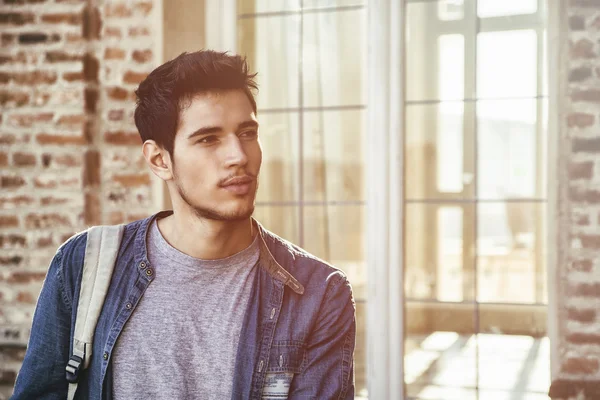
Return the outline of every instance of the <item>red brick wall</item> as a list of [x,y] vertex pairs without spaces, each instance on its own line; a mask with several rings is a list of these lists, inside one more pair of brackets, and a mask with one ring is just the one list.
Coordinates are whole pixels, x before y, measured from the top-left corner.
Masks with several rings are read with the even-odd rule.
[[141,156],[140,139],[133,122],[134,88],[160,62],[154,53],[160,33],[156,28],[157,8],[152,0],[137,1],[65,0],[0,0],[0,189],[0,387],[0,399],[8,393],[20,364],[34,307],[48,264],[57,248],[66,238],[92,224],[124,222],[144,217],[157,208],[153,202],[151,177]]
[[600,119],[600,22],[600,0],[562,0],[554,6],[562,5],[560,39],[563,45],[557,84],[565,90],[558,102],[560,116],[558,144],[557,176],[550,180],[550,184],[558,184],[558,216],[557,235],[553,244],[558,250],[557,266],[558,276],[556,311],[558,318],[558,342],[554,345],[557,350],[558,375],[553,377],[552,398],[573,398],[577,395],[585,399],[600,398]]

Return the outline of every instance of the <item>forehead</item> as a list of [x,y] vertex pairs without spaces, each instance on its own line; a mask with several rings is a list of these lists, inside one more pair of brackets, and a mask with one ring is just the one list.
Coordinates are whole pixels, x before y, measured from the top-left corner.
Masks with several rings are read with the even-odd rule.
[[250,101],[246,95],[242,90],[233,90],[229,91],[209,92],[196,95],[187,102],[181,112],[180,125],[180,129],[185,130],[189,128],[197,129],[203,126],[221,126],[229,124],[234,124],[256,118]]

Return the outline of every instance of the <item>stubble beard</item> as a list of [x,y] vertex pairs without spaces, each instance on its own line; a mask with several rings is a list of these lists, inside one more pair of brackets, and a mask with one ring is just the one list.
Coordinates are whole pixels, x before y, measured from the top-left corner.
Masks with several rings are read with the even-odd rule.
[[252,202],[249,208],[240,212],[236,212],[227,214],[216,210],[214,208],[204,207],[193,203],[183,188],[179,183],[178,179],[174,179],[174,182],[179,195],[181,198],[189,207],[199,219],[206,219],[218,221],[226,221],[230,222],[241,221],[248,219],[252,216],[255,208],[254,201],[258,188],[258,178],[256,178],[256,186],[253,194],[247,194],[252,196]]

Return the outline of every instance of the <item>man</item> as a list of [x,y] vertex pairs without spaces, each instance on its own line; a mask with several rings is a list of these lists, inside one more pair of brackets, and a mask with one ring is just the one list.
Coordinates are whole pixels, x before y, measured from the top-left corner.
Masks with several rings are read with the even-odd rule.
[[[143,141],[142,152],[152,172],[166,182],[174,209],[127,225],[104,306],[97,324],[90,367],[81,374],[76,399],[241,399],[282,398],[353,399],[353,354],[355,338],[354,300],[345,274],[270,232],[252,218],[262,156],[254,92],[256,85],[243,57],[208,51],[180,55],[154,70],[139,86],[135,122]],[[35,312],[29,346],[14,389],[14,399],[66,399],[65,367],[69,359],[79,293],[87,233],[81,233],[62,245],[51,263]]]

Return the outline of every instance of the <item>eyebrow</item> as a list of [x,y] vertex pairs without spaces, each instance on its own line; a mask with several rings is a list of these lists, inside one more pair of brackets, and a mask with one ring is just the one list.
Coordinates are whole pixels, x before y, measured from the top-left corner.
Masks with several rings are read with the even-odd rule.
[[[191,133],[188,137],[189,140],[195,137],[215,133],[222,132],[224,128],[217,126],[210,126],[208,127],[203,127]],[[255,120],[248,120],[238,124],[236,131],[246,128],[252,127],[257,129],[259,125]]]

